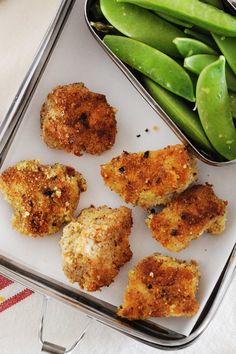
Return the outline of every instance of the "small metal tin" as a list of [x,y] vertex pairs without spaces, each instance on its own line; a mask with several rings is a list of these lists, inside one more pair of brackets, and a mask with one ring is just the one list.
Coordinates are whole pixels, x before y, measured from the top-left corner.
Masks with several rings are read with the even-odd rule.
[[206,152],[201,149],[190,140],[172,120],[156,101],[152,97],[134,74],[129,70],[128,66],[121,61],[105,44],[102,39],[106,33],[97,30],[90,24],[97,21],[93,18],[93,14],[91,10],[96,0],[85,0],[85,18],[89,29],[96,40],[101,46],[108,55],[114,62],[129,80],[136,89],[142,96],[147,102],[150,105],[172,130],[176,135],[184,144],[188,145],[195,155],[199,159],[209,165],[220,167],[225,166],[236,163],[236,159],[229,161],[223,161],[219,155],[217,156],[210,155]]

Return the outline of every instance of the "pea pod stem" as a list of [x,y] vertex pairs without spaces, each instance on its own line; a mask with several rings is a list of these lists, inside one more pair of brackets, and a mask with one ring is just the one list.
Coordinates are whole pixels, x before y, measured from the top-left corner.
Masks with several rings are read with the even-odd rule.
[[124,62],[161,85],[168,90],[190,101],[195,101],[192,81],[186,71],[180,65],[167,55],[141,42],[125,37],[119,36],[105,35],[104,40],[105,44]]
[[126,2],[134,4],[151,10],[158,11],[177,18],[191,23],[209,31],[225,36],[233,37],[236,36],[236,19],[233,15],[228,14],[221,10],[208,4],[201,2],[197,0],[154,0],[116,0],[119,2]]
[[209,65],[200,73],[196,90],[196,99],[199,116],[204,130],[208,138],[216,151],[228,160],[232,160],[236,158],[236,131],[234,125],[230,108],[230,104],[225,75],[225,59],[222,55],[218,60]]

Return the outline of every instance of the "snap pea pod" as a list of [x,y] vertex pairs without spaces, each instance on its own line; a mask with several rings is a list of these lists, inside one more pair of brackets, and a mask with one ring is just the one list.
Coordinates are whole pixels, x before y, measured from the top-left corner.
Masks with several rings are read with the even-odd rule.
[[[195,74],[199,75],[204,68],[208,65],[218,60],[218,56],[205,54],[198,54],[200,55],[196,55],[185,58],[184,63],[184,67]],[[225,68],[226,79],[227,85],[229,89],[235,92],[236,92],[236,77],[229,66],[228,67],[227,62]]]
[[223,6],[221,0],[200,0],[200,1],[211,5],[216,7],[220,9],[223,9]]
[[108,47],[124,62],[133,68],[154,80],[156,82],[168,90],[190,101],[195,101],[193,86],[192,82],[187,72],[180,65],[167,55],[139,41],[125,37],[110,35],[106,35],[103,40]]
[[157,16],[149,11],[135,5],[129,4],[119,3],[115,0],[100,0],[101,11],[110,24],[111,24],[119,31],[123,34],[131,38],[138,40],[151,46],[171,56],[180,57],[180,55],[173,42],[173,41],[176,36],[185,37],[185,34],[180,29]]
[[212,48],[218,50],[218,46],[217,48],[216,44],[213,39],[209,36],[205,34],[192,30],[188,28],[187,27],[184,31],[184,33],[188,36],[190,36],[208,45]]
[[189,38],[175,38],[173,41],[173,42],[176,46],[179,52],[183,57],[188,57],[197,54],[217,54],[215,50],[214,50],[210,47],[204,43],[195,39]]
[[225,56],[226,60],[233,71],[236,75],[236,38],[225,38],[227,37],[217,35],[212,33],[212,35],[216,43],[223,54]]
[[158,11],[191,23],[198,26],[215,33],[226,36],[236,36],[236,18],[233,16],[217,8],[205,3],[203,3],[197,0],[130,0],[116,0],[119,2],[125,2],[132,3],[151,10]]
[[236,94],[232,92],[229,92],[230,103],[231,111],[233,118],[236,118]]
[[184,27],[188,28],[192,28],[193,26],[193,25],[186,22],[182,20],[180,20],[174,17],[158,12],[154,11],[154,13],[155,13],[159,16],[171,23]]
[[147,90],[156,101],[169,116],[178,127],[193,141],[200,146],[208,151],[215,151],[206,136],[204,131],[202,127],[197,113],[190,108],[183,99],[166,90],[156,83],[147,77],[143,77],[143,83]]
[[218,60],[204,68],[199,77],[196,90],[196,99],[199,116],[204,130],[211,143],[218,153],[227,159],[231,160],[236,158],[236,131],[234,125],[230,108],[230,104],[225,75],[225,58],[222,55]]

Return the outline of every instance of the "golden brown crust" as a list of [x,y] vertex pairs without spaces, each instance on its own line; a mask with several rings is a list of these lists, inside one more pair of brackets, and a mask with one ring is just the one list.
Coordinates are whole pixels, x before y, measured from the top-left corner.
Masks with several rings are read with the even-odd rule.
[[104,286],[109,286],[119,271],[120,267],[130,260],[132,256],[132,252],[129,244],[128,237],[131,231],[132,223],[132,215],[130,209],[124,206],[114,209],[105,206],[97,208],[91,207],[83,210],[76,220],[67,225],[64,229],[62,238],[60,242],[63,259],[63,269],[66,275],[71,282],[78,282],[81,287],[89,291],[95,291]]
[[75,83],[62,86],[57,86],[48,95],[46,100],[41,109],[41,117],[42,135],[44,140],[49,147],[60,149],[73,153],[79,157],[83,151],[92,154],[100,154],[104,151],[110,149],[113,145],[115,141],[116,131],[115,109],[108,104],[106,98],[103,94],[94,93],[90,91],[81,83]]
[[130,153],[124,152],[119,156],[114,158],[109,162],[101,166],[101,174],[106,184],[121,196],[125,202],[140,206],[144,208],[149,208],[155,205],[166,204],[172,198],[174,193],[179,193],[185,189],[192,182],[197,178],[196,166],[196,161],[183,145],[168,146],[162,150],[154,151],[150,151],[139,153]]
[[187,262],[159,254],[155,254],[145,258],[138,263],[136,267],[129,272],[129,282],[125,293],[123,305],[118,308],[118,315],[132,320],[145,319],[151,317],[192,316],[198,311],[199,305],[196,296],[200,274],[198,268],[198,264],[194,261]]
[[194,185],[172,200],[167,207],[163,209],[160,213],[152,214],[147,218],[146,222],[152,233],[154,238],[161,242],[162,245],[171,251],[177,252],[188,246],[191,240],[198,238],[203,232],[208,231],[217,234],[223,231],[225,227],[226,211],[227,202],[220,199],[215,195],[212,186],[208,184],[203,185]]
[[79,201],[80,193],[86,190],[86,182],[80,173],[71,167],[59,164],[49,165],[41,165],[38,160],[20,161],[14,166],[7,168],[0,176],[0,189],[4,194],[7,201],[11,204],[14,209],[15,213],[12,221],[13,227],[22,233],[33,237],[53,234],[57,232],[65,222],[71,221],[75,210]]

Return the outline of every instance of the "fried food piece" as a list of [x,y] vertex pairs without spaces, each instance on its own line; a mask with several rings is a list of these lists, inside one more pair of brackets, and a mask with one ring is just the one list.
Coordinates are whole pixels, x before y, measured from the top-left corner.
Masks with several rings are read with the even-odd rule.
[[200,275],[197,262],[193,261],[189,262],[162,255],[158,253],[145,258],[138,263],[136,267],[129,272],[129,280],[127,288],[125,292],[124,301],[123,305],[118,308],[117,314],[130,320],[134,320],[145,319],[151,317],[168,317],[172,316],[176,317],[185,316],[187,317],[192,316],[198,311],[199,305],[195,297],[197,292]]
[[93,93],[86,88],[83,83],[75,83],[62,86],[57,86],[48,95],[46,100],[41,109],[41,115],[42,137],[46,144],[50,147],[64,150],[67,152],[71,152],[80,157],[82,151],[92,154],[99,154],[111,148],[115,142],[116,132],[116,128],[115,109],[108,104],[106,98],[103,94]]
[[180,144],[172,146],[168,146],[162,150],[141,152],[142,153],[130,153],[124,152],[119,156],[114,158],[109,162],[101,166],[101,174],[105,182],[111,189],[119,194],[125,202],[140,206],[144,208],[149,208],[156,205],[165,204],[172,198],[174,194],[182,192],[191,183],[196,180],[197,176],[196,165],[196,161],[193,156],[189,153],[183,145]]
[[132,252],[129,245],[128,237],[131,231],[132,223],[132,217],[131,210],[124,206],[114,209],[104,206],[98,208],[92,207],[83,210],[76,220],[67,225],[64,229],[62,238],[60,242],[63,259],[63,269],[65,274],[71,282],[78,282],[81,288],[91,291],[95,291],[104,286],[109,286],[119,271],[120,267],[130,260],[132,256]]
[[211,185],[207,184],[203,185],[195,185],[189,188],[170,202],[170,204],[159,213],[152,214],[147,218],[146,222],[153,234],[154,238],[161,242],[161,244],[169,250],[175,252],[177,252],[187,247],[191,240],[198,238],[205,231],[215,234],[219,234],[225,229],[226,213],[227,202],[220,199],[216,196]]
[[74,212],[79,201],[80,193],[86,190],[86,182],[82,175],[73,168],[61,164],[47,165],[43,165],[37,160],[27,160],[16,163],[16,165],[8,168],[0,175],[0,189],[3,193],[7,201],[11,204],[14,209],[15,213],[12,220],[13,227],[21,233],[35,237],[48,235],[56,233],[64,223],[72,220]]

